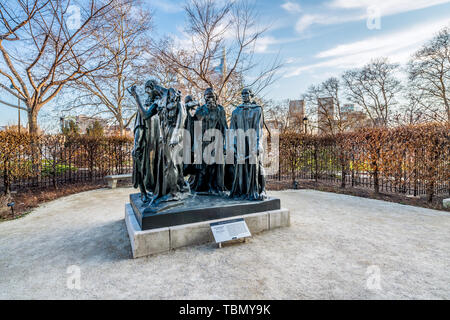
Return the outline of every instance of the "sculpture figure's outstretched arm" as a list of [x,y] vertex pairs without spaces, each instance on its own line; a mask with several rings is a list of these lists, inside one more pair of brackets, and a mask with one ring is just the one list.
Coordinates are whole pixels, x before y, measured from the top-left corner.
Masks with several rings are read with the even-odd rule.
[[139,97],[137,94],[136,90],[136,86],[132,86],[128,91],[135,99],[138,107],[138,111],[144,120],[148,119],[157,113],[157,109],[158,105],[155,103],[152,104],[148,110],[146,110],[143,106]]

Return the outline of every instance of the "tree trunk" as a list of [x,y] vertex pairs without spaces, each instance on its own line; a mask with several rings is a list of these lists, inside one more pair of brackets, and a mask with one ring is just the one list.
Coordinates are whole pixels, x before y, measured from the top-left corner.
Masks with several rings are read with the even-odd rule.
[[429,181],[427,185],[427,199],[428,203],[432,203],[433,202],[434,194],[434,181],[432,180],[433,181]]
[[38,144],[38,128],[37,119],[38,111],[37,113],[38,108],[34,107],[27,106],[28,112],[28,123],[30,138],[31,147],[32,155],[32,169],[33,175],[36,179],[40,180],[40,152]]
[[294,158],[291,163],[291,171],[292,185],[295,185],[296,178],[295,173],[296,160]]
[[343,151],[341,149],[340,154],[341,172],[341,188],[345,188],[346,186],[346,166],[345,155]]
[[374,188],[375,194],[379,194],[379,175],[378,168],[376,164],[374,164],[374,171],[373,175],[374,179]]
[[28,119],[29,133],[32,135],[36,135],[38,134],[38,130],[37,117],[38,113],[36,110],[36,108],[32,108],[28,107]]
[[4,162],[4,168],[3,172],[4,184],[5,189],[4,192],[5,195],[9,195],[10,193],[10,182],[9,165],[9,159],[6,159]]
[[314,158],[315,166],[314,164],[315,170],[315,181],[317,184],[318,180],[318,152],[317,147],[318,146],[314,145]]
[[450,107],[447,101],[446,103],[447,113],[448,121],[447,119],[448,123],[450,123]]
[[443,80],[441,76],[441,78],[440,80],[442,87],[443,91],[443,98],[444,104],[446,108],[447,114],[447,122],[450,123],[450,108],[449,99],[447,99],[446,90],[446,88]]
[[53,188],[57,189],[57,175],[56,162],[55,158],[53,158],[52,167],[53,172],[52,173],[52,182]]
[[356,184],[355,177],[355,160],[353,152],[352,152],[351,169],[351,185],[353,188]]
[[435,156],[434,154],[433,160],[430,166],[429,176],[429,180],[427,184],[427,202],[432,203],[434,198],[435,192],[435,187],[437,180],[437,176],[438,172],[436,167],[439,159],[439,151],[435,149],[434,151],[433,149]]
[[418,196],[418,153],[417,148],[414,152],[414,168],[413,172],[414,176],[414,189],[413,194],[415,197]]
[[124,122],[123,118],[121,114],[121,109],[120,107],[120,112],[117,116],[116,114],[116,120],[118,124],[118,133],[121,138],[124,134]]

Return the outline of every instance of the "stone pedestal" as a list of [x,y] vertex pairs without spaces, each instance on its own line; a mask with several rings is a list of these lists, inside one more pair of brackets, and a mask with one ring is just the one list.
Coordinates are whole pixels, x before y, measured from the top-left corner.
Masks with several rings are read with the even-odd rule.
[[280,200],[276,198],[268,198],[262,201],[237,200],[219,196],[194,194],[180,201],[171,201],[163,203],[163,207],[168,209],[161,211],[155,211],[154,207],[148,207],[140,200],[140,193],[130,194],[130,204],[141,229],[145,230],[162,228],[220,219],[261,212],[266,212],[280,209]]
[[[204,215],[205,220],[195,222],[142,230],[131,204],[126,204],[125,209],[125,220],[131,244],[132,250],[133,258],[141,257],[163,252],[182,247],[214,242],[214,238],[210,228],[210,223],[235,219],[238,218],[244,218],[250,231],[253,235],[263,231],[281,227],[286,227],[290,225],[290,214],[288,209],[279,209],[243,214],[236,214],[217,219],[208,219],[209,215]],[[211,212],[216,210],[224,215],[226,211],[221,211],[217,208],[209,207]],[[235,209],[228,212],[236,213]]]

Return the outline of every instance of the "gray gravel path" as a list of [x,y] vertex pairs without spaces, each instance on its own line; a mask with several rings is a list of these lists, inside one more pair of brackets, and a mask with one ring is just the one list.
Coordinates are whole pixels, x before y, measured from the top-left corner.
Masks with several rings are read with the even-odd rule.
[[[0,223],[0,299],[263,299],[384,299],[399,298],[450,299],[450,213],[343,195],[307,190],[275,192],[270,193],[281,198],[282,206],[291,209],[291,227],[269,231],[255,236],[246,244],[231,245],[218,250],[213,244],[185,248],[159,255],[133,260],[124,220],[124,205],[133,189],[121,188],[115,190],[103,189],[86,192],[62,198],[43,205],[22,219]],[[80,268],[80,289],[69,289],[67,268],[73,264]]]

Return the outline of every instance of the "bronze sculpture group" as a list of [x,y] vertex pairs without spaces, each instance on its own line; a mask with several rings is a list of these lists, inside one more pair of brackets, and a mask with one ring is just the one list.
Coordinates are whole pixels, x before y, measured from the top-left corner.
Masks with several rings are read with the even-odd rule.
[[163,88],[154,80],[148,80],[145,85],[146,98],[143,105],[134,85],[129,91],[136,101],[138,111],[135,120],[133,158],[133,186],[140,189],[141,199],[147,206],[156,206],[172,201],[178,201],[193,194],[214,195],[246,200],[265,200],[264,172],[262,163],[263,147],[263,115],[262,108],[251,100],[253,95],[250,89],[242,90],[242,103],[233,110],[229,127],[227,122],[225,110],[218,102],[217,96],[211,88],[206,89],[204,95],[205,104],[201,105],[190,96],[186,96],[183,105],[181,101],[181,92],[172,88]]

